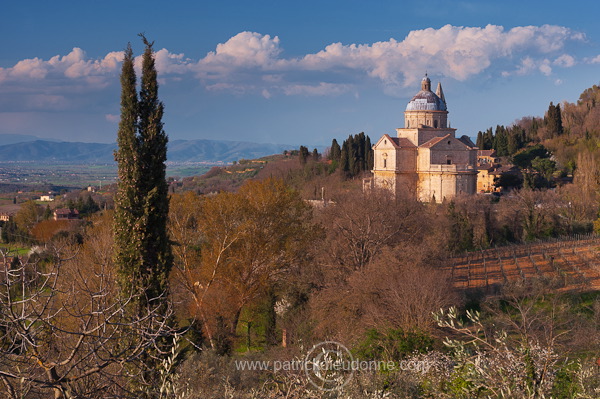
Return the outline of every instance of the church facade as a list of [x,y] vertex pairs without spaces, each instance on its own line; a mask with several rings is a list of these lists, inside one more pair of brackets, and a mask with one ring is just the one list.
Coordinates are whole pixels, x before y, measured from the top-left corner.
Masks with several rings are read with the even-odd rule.
[[460,194],[472,194],[476,193],[477,177],[477,147],[467,136],[455,138],[456,130],[448,126],[448,113],[444,94],[440,82],[435,93],[431,91],[431,82],[427,75],[421,81],[421,89],[408,104],[405,111],[405,127],[396,129],[396,137],[384,134],[373,147],[374,153],[374,163],[372,184],[377,187],[389,189],[396,195],[402,192],[412,194],[422,201],[427,202],[433,201],[441,202],[445,199],[450,199]]

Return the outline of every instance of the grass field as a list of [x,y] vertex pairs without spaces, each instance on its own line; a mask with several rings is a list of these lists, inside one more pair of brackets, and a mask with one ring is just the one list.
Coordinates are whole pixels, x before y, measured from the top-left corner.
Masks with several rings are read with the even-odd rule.
[[454,285],[460,289],[481,288],[492,289],[505,283],[521,279],[539,278],[554,279],[560,284],[560,290],[600,290],[600,237],[589,235],[550,241],[503,247],[468,253],[453,258],[449,267]]

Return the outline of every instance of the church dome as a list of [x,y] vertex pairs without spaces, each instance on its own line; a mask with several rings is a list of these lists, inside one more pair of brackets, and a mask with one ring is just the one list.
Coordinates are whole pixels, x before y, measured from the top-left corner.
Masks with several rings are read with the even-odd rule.
[[431,90],[431,81],[426,74],[421,83],[421,91],[418,92],[407,105],[406,111],[445,111],[447,110],[445,101],[433,92]]

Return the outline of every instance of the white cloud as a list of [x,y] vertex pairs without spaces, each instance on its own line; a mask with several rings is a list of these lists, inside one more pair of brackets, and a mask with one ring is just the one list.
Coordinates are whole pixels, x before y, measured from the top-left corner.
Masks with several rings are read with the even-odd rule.
[[119,123],[120,121],[120,115],[110,114],[105,114],[105,118],[108,122],[115,123]]
[[264,89],[263,89],[261,93],[264,98],[268,99],[272,97],[272,94],[268,91],[270,90]]
[[563,27],[546,25],[539,27],[532,26],[516,27],[506,31],[501,26],[489,25],[483,28],[475,27],[459,27],[447,25],[439,29],[429,28],[410,32],[403,41],[391,40],[372,44],[355,45],[331,44],[318,53],[307,55],[297,62],[306,69],[317,70],[336,68],[345,68],[364,71],[369,75],[387,83],[397,83],[402,81],[404,85],[411,85],[418,80],[425,70],[437,75],[447,76],[459,80],[465,80],[489,68],[494,61],[503,60],[510,62],[517,54],[545,54],[562,50],[568,40],[582,40],[582,35]]
[[283,92],[287,95],[296,95],[319,96],[332,96],[339,95],[346,92],[350,90],[350,86],[343,84],[334,84],[321,82],[317,85],[288,85],[283,88]]
[[45,78],[48,72],[48,68],[46,63],[42,60],[36,57],[32,59],[27,59],[20,61],[12,68],[7,69],[7,75],[14,78],[31,79],[41,79]]
[[576,63],[575,58],[572,56],[568,54],[563,54],[554,60],[553,63],[555,65],[566,68],[573,67]]
[[544,59],[539,66],[539,70],[546,76],[550,76],[552,73],[552,69],[550,65],[550,61],[548,59]]
[[[397,92],[413,86],[427,70],[431,75],[447,77],[462,81],[486,71],[491,76],[503,77],[535,73],[552,74],[552,66],[571,67],[576,64],[575,58],[564,51],[568,42],[586,40],[584,35],[564,27],[547,25],[517,27],[507,30],[502,26],[468,27],[447,25],[438,29],[430,28],[412,31],[402,40],[391,39],[370,44],[354,44],[332,43],[320,51],[295,58],[283,58],[279,37],[252,32],[241,32],[224,42],[216,45],[215,49],[199,60],[188,59],[183,53],[173,53],[164,48],[156,52],[156,64],[162,83],[197,78],[208,91],[228,91],[238,95],[251,93],[269,98],[279,93],[287,95],[335,95],[351,91],[360,84],[377,82],[387,92]],[[74,90],[81,92],[101,89],[110,84],[117,84],[123,51],[111,52],[99,59],[89,58],[81,48],[75,48],[64,56],[57,55],[47,60],[36,58],[19,61],[12,67],[0,69],[0,93],[6,92],[5,83],[38,84],[40,93],[46,93],[50,86],[63,91]],[[136,57],[136,68],[140,68],[140,57]],[[588,62],[600,62],[600,55]],[[20,90],[17,84],[10,90]]]
[[597,56],[589,60],[588,62],[594,64],[596,63],[600,63],[600,55],[597,55]]

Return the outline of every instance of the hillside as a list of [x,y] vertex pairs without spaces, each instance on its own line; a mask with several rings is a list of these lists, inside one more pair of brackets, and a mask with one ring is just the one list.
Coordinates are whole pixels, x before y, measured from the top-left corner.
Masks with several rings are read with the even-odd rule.
[[[113,153],[116,148],[116,144],[65,142],[58,142],[42,140],[0,145],[0,159],[7,161],[65,162],[70,163],[114,163]],[[289,149],[293,146],[278,144],[271,144],[216,140],[174,140],[169,143],[168,162],[202,162],[209,163],[230,162],[241,159],[251,159],[281,153],[284,149]]]

